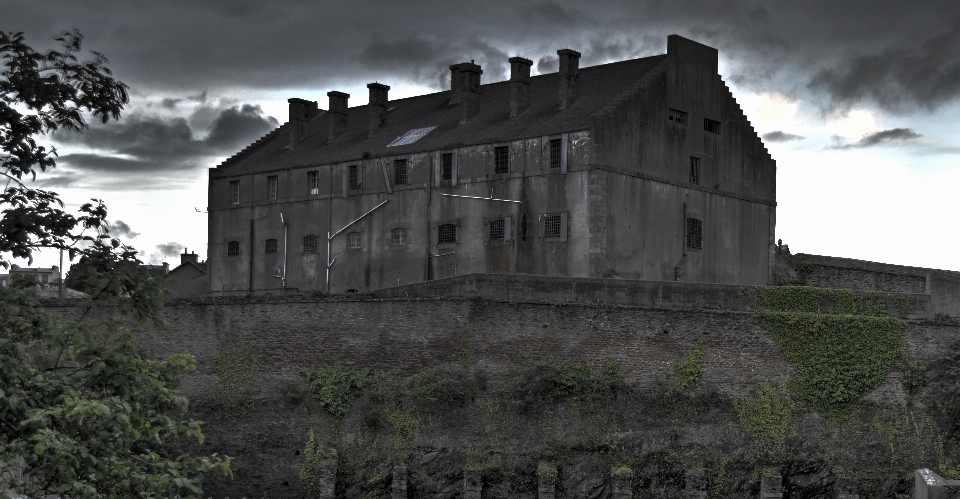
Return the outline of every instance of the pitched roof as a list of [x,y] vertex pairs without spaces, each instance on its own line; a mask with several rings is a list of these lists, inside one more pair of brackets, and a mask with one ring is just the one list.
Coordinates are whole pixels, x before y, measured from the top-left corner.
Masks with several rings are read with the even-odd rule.
[[[666,54],[579,69],[579,98],[563,111],[558,110],[559,96],[559,73],[553,73],[531,77],[530,106],[514,118],[510,118],[510,81],[480,85],[480,111],[464,125],[460,125],[461,110],[459,104],[449,104],[449,91],[389,101],[386,124],[372,136],[368,138],[368,105],[348,108],[348,129],[331,144],[327,143],[330,113],[322,113],[307,124],[303,140],[292,150],[287,149],[288,141],[285,124],[218,166],[215,176],[234,176],[359,159],[366,153],[373,157],[405,154],[462,145],[487,143],[587,129],[590,125],[590,117],[602,109],[666,59]],[[386,146],[413,129],[437,127],[414,143],[391,147]]]

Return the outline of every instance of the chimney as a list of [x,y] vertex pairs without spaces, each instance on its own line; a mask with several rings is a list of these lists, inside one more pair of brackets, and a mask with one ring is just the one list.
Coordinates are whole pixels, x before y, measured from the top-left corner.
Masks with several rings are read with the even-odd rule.
[[187,253],[187,249],[184,247],[184,253],[180,255],[181,257],[181,265],[190,262],[194,264],[198,264],[198,255],[195,253]]
[[451,87],[449,103],[452,104],[460,104],[460,92],[462,84],[461,68],[462,64],[454,64],[449,67],[451,71]]
[[569,49],[563,49],[557,51],[559,58],[559,109],[562,110],[570,106],[578,98],[579,63],[580,53]]
[[510,90],[510,118],[515,117],[530,105],[530,71],[532,64],[531,60],[520,57],[514,57],[509,59],[511,67]]
[[479,111],[480,103],[480,80],[482,73],[482,69],[472,61],[469,63],[464,63],[460,64],[460,95],[461,117],[460,124],[464,124]]
[[369,102],[368,106],[369,120],[369,135],[371,136],[381,127],[385,124],[387,109],[389,86],[377,83],[371,83],[366,86],[369,90]]
[[289,109],[289,121],[288,125],[289,131],[289,149],[293,149],[303,139],[307,122],[318,114],[318,103],[297,98],[288,99]]
[[347,114],[349,94],[337,91],[332,91],[327,93],[329,100],[329,108],[328,113],[330,116],[330,125],[328,139],[328,143],[331,143],[345,132],[347,127]]
[[716,49],[685,38],[678,35],[670,35],[668,38],[667,55],[671,58],[683,63],[702,67],[712,74],[718,74],[718,50]]

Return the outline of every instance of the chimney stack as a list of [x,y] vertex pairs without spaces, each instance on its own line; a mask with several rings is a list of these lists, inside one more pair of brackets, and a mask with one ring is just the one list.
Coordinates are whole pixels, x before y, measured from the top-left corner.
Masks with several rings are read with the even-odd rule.
[[454,64],[449,67],[451,71],[451,86],[449,104],[460,104],[460,90],[462,85],[461,64]]
[[184,253],[180,255],[181,257],[181,265],[190,262],[194,264],[198,264],[198,255],[195,253],[187,253],[187,249],[184,247]]
[[557,50],[559,58],[559,109],[562,110],[570,106],[577,98],[579,94],[578,86],[579,74],[579,59],[581,56],[580,52],[568,49]]
[[327,93],[329,100],[329,108],[328,113],[330,116],[330,125],[328,139],[328,143],[331,143],[345,132],[347,128],[347,114],[349,94],[337,91],[332,91]]
[[470,63],[462,63],[459,65],[460,77],[460,95],[461,117],[460,124],[464,124],[479,111],[480,103],[480,82],[482,71],[480,66],[471,61]]
[[369,102],[368,106],[369,122],[369,135],[371,136],[381,127],[385,124],[387,109],[389,86],[377,83],[371,83],[366,86],[369,90]]
[[288,99],[289,109],[289,121],[288,125],[289,131],[289,149],[293,149],[297,144],[303,140],[305,132],[306,123],[318,114],[318,103],[297,98]]
[[509,59],[511,66],[510,91],[510,118],[515,117],[530,105],[530,72],[532,64],[531,60],[520,57],[514,57]]

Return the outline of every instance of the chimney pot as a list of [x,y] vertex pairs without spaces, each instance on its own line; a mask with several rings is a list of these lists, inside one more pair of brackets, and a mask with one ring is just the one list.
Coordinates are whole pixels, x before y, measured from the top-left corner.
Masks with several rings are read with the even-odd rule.
[[564,49],[556,51],[559,57],[559,110],[567,109],[576,100],[579,95],[579,60],[581,56],[579,52],[569,49]]
[[509,59],[511,66],[510,91],[511,91],[510,112],[510,117],[515,117],[530,105],[530,70],[533,63],[531,60],[520,57],[514,57]]
[[367,85],[369,92],[369,102],[368,106],[369,124],[369,135],[371,136],[380,128],[385,124],[387,108],[389,86],[377,83],[372,83]]
[[329,100],[329,108],[328,113],[330,117],[329,125],[328,143],[332,143],[337,138],[345,133],[347,128],[347,115],[349,94],[337,91],[332,91],[327,93]]
[[319,112],[317,102],[296,98],[288,99],[289,111],[289,121],[288,125],[289,131],[289,148],[293,149],[297,144],[303,140],[306,124],[310,120],[316,116]]

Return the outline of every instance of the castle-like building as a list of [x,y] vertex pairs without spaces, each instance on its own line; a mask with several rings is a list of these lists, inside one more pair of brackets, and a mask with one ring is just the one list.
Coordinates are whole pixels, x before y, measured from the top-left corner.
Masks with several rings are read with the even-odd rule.
[[668,37],[666,54],[580,69],[578,51],[559,49],[559,72],[530,77],[532,60],[512,57],[510,81],[481,84],[482,68],[473,61],[452,66],[449,91],[390,101],[386,84],[370,83],[368,105],[349,107],[349,94],[332,91],[326,112],[310,101],[290,98],[288,122],[211,170],[209,177],[209,276],[211,291],[252,291],[282,287],[340,292],[370,290],[469,273],[513,273],[761,285],[769,281],[775,256],[776,165],[718,73],[718,50],[675,35]]

